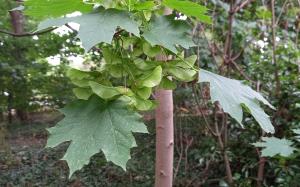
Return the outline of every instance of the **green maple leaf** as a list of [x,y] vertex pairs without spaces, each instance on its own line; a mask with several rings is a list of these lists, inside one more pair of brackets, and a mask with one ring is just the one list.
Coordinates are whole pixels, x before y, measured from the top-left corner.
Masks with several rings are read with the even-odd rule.
[[253,143],[254,146],[263,148],[262,151],[262,156],[267,156],[272,157],[276,155],[281,155],[279,156],[287,157],[291,155],[296,149],[292,147],[293,142],[289,141],[291,140],[284,139],[280,139],[273,137],[263,137],[262,140],[262,142],[259,142]]
[[293,131],[296,135],[295,137],[299,142],[300,140],[300,129],[293,129]]
[[120,27],[138,36],[139,36],[139,30],[138,25],[135,21],[131,19],[129,14],[124,11],[113,9],[108,9],[106,10],[102,9],[98,9],[92,13],[74,17],[66,18],[49,19],[44,21],[39,24],[38,30],[43,30],[49,27],[60,26],[70,22],[74,22],[80,24],[80,28],[78,32],[78,36],[82,43],[86,51],[90,50],[93,46],[99,43],[103,42],[111,44],[116,28]]
[[175,78],[181,81],[189,82],[190,81],[194,80],[195,76],[197,73],[198,72],[194,69],[193,68],[195,63],[197,59],[197,55],[193,55],[184,59],[177,59],[170,61],[165,65],[166,67],[166,72],[167,72],[173,76]]
[[251,114],[256,120],[264,131],[268,133],[274,133],[274,128],[271,122],[269,117],[260,106],[259,101],[273,109],[275,108],[260,94],[249,87],[243,84],[237,80],[227,78],[201,69],[199,73],[199,82],[210,82],[210,88],[211,100],[214,102],[219,101],[224,111],[225,112],[235,119],[242,125],[243,113],[242,107],[244,106]]
[[78,99],[80,99],[87,100],[93,93],[91,89],[89,88],[82,88],[78,87],[80,88],[75,88],[74,87],[73,92]]
[[205,15],[207,12],[207,8],[204,6],[202,6],[197,3],[192,2],[190,1],[172,0],[163,0],[163,4],[168,7],[172,9],[175,9],[184,14],[188,16],[192,16],[197,18],[200,21],[207,23],[211,23],[211,19],[209,16]]
[[147,128],[140,120],[140,115],[126,108],[126,104],[120,100],[107,102],[94,95],[88,100],[78,100],[68,105],[61,110],[66,117],[54,127],[48,129],[50,136],[47,143],[47,147],[54,147],[62,143],[62,142],[71,141],[66,153],[62,159],[67,161],[70,171],[70,176],[77,170],[81,169],[84,165],[89,163],[90,157],[102,150],[107,160],[112,162],[126,170],[126,164],[130,157],[130,148],[137,146],[132,132],[147,133]]
[[26,15],[31,16],[38,19],[53,17],[59,17],[77,11],[81,11],[79,12],[86,13],[92,11],[94,5],[85,3],[81,0],[27,0],[24,2],[25,8],[26,6],[25,11],[24,11]]
[[146,87],[151,88],[157,86],[161,82],[162,76],[162,68],[161,66],[157,66],[154,70],[149,73],[146,73],[142,75],[139,79],[139,80],[138,84],[142,86],[142,87]]
[[193,42],[191,37],[188,36],[188,32],[192,29],[188,26],[186,22],[179,20],[174,20],[174,17],[170,16],[160,16],[162,17],[157,17],[153,20],[151,21],[148,29],[144,31],[143,36],[152,46],[157,45],[163,46],[165,48],[173,52],[173,53],[177,53],[178,52],[176,48],[177,45],[180,45],[182,47],[187,49],[196,45]]

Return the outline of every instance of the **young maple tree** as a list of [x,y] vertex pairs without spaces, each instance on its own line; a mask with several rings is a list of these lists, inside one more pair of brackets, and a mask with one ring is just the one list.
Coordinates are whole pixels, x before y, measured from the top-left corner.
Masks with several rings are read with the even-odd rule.
[[[86,53],[96,48],[101,51],[101,62],[92,62],[99,65],[88,70],[70,69],[67,75],[77,87],[73,90],[78,99],[60,110],[66,117],[54,127],[49,129],[50,135],[46,147],[54,147],[66,141],[71,142],[63,158],[68,164],[70,171],[69,176],[89,162],[90,158],[99,151],[103,152],[107,160],[112,162],[126,170],[126,164],[130,157],[130,149],[136,145],[133,133],[148,133],[147,129],[140,119],[139,111],[153,110],[159,103],[155,101],[152,93],[156,90],[175,90],[177,81],[189,82],[198,78],[200,82],[210,82],[211,92],[211,98],[213,102],[218,101],[225,112],[242,124],[243,108],[247,110],[256,120],[265,132],[275,132],[268,116],[260,106],[259,101],[273,108],[260,94],[239,81],[226,78],[198,68],[195,64],[197,55],[183,56],[183,50],[196,46],[191,37],[191,26],[199,21],[208,24],[212,21],[207,14],[207,8],[191,1],[167,0],[160,1],[124,0],[109,1],[105,0],[92,0],[88,1],[74,0],[26,0],[24,4],[24,13],[29,16],[40,21],[37,33],[45,32],[72,22],[81,25],[76,35],[81,41]],[[168,174],[161,170],[156,170],[156,175],[167,179],[163,182],[156,182],[156,186],[172,186],[172,170]],[[163,15],[165,8],[173,9],[175,13],[181,13],[189,17],[185,20],[178,19],[179,14]],[[157,116],[163,118],[168,116],[159,116],[159,112],[165,108],[168,114],[173,110],[168,110],[171,101],[165,106],[160,106]],[[156,142],[164,146],[172,145],[172,142]],[[81,12],[76,16],[70,16],[75,12]],[[171,159],[168,166],[173,167]],[[173,58],[168,58],[171,54]]]

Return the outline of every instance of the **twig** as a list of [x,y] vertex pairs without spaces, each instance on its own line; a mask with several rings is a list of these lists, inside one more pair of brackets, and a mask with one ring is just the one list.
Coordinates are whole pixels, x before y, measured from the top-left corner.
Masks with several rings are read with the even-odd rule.
[[274,74],[276,83],[276,87],[275,92],[276,96],[278,96],[280,92],[280,86],[281,88],[280,82],[278,70],[276,59],[276,24],[275,7],[275,0],[271,0],[271,4],[272,18],[272,38],[273,42],[272,53],[272,60],[275,67]]
[[264,172],[265,164],[267,160],[266,157],[261,157],[259,154],[259,165],[257,177],[257,186],[260,187],[262,186],[262,184],[264,177]]
[[[193,86],[193,92],[195,97],[194,97],[197,104],[199,108],[199,110],[201,114],[202,118],[203,116],[205,126],[212,135],[216,136],[216,134],[210,127],[209,123],[205,115],[202,111],[200,107],[201,107],[201,104],[200,104],[198,96],[194,85]],[[202,96],[203,98],[203,93]]]
[[77,33],[79,32],[67,23],[64,25],[67,27],[75,33]]
[[232,39],[232,30],[234,15],[235,14],[234,9],[233,0],[231,0],[230,3],[230,9],[228,13],[229,14],[228,19],[228,30],[225,42],[224,51],[223,53],[224,57],[224,64],[228,64],[228,63],[231,58]]
[[230,8],[228,12],[228,30],[224,46],[223,59],[223,63],[220,67],[219,70],[222,75],[224,68],[224,66],[230,65],[229,64],[234,61],[241,55],[243,51],[233,57],[234,59],[233,61],[232,58],[232,36],[233,22],[235,14],[245,7],[250,4],[253,0],[247,0],[243,2],[238,5],[234,5],[234,1],[232,0],[230,0]]
[[239,11],[245,7],[253,1],[254,0],[247,0],[238,5],[234,8],[234,13],[238,12]]
[[189,140],[187,136],[185,136],[186,143],[185,152],[185,173],[189,173],[187,172],[188,166],[188,150],[192,144],[193,142],[193,137],[190,139]]
[[[262,157],[257,147],[256,149],[259,159],[259,164],[257,176],[257,186],[260,187],[261,187],[263,182],[264,176],[265,162],[266,164],[267,159],[266,157]],[[260,90],[260,81],[257,81],[256,87],[256,91],[259,92]],[[265,134],[265,133],[262,129],[262,138]]]
[[[217,49],[217,51],[221,51],[216,45],[212,45],[209,41],[205,33],[205,30],[202,25],[200,25],[201,31],[205,40],[206,41],[209,48],[211,54],[213,58],[213,61],[217,67],[218,65],[218,63],[216,57],[216,50],[214,49]],[[198,50],[197,52],[197,55],[199,55],[198,59],[200,56],[200,52]],[[200,48],[199,47],[199,43],[198,46],[197,44],[198,48],[197,50]],[[199,62],[198,64],[200,64]]]
[[46,30],[35,32],[30,33],[30,32],[21,33],[17,33],[9,31],[3,30],[0,29],[0,33],[6,34],[10,35],[14,37],[26,37],[30,36],[41,35],[52,31],[56,29],[56,27],[52,28]]
[[[233,183],[233,178],[230,163],[228,155],[227,155],[223,140],[222,141],[222,136],[219,130],[218,124],[218,120],[217,113],[221,110],[220,106],[218,102],[215,102],[215,108],[214,121],[215,129],[217,136],[218,141],[221,151],[222,152],[225,165],[227,178],[228,180],[228,182],[231,186]],[[221,124],[224,125],[225,123]]]
[[181,123],[180,121],[179,128],[179,136],[180,146],[179,159],[177,165],[174,170],[173,180],[175,181],[176,177],[178,173],[181,162],[182,161],[183,151],[182,132]]
[[228,141],[228,127],[229,127],[227,122],[228,118],[228,114],[224,113],[223,114],[222,118],[223,120],[223,126],[221,126],[225,129],[222,130],[223,134],[223,136],[224,146],[227,147]]
[[238,72],[247,80],[253,83],[255,83],[255,81],[254,81],[244,72],[242,68],[239,67],[237,63],[232,60],[230,63],[231,64],[235,67]]
[[287,5],[288,0],[286,0],[283,5],[280,12],[279,16],[277,17],[276,26],[279,24],[280,19],[282,15],[286,5]]

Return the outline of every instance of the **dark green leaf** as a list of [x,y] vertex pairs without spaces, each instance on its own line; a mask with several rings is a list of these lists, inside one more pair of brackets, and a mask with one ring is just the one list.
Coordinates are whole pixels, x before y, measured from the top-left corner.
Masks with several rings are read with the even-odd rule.
[[260,106],[259,101],[263,103],[273,109],[275,108],[262,96],[257,92],[250,88],[250,87],[243,84],[240,81],[227,78],[207,71],[201,69],[199,73],[199,82],[209,82],[210,86],[211,100],[214,102],[219,101],[224,111],[230,115],[235,119],[242,125],[243,113],[242,109],[242,105],[246,106],[249,111],[259,124],[264,131],[268,133],[274,133],[274,128],[271,122],[269,117]]
[[111,44],[116,28],[120,27],[138,36],[139,36],[139,31],[138,24],[134,20],[130,18],[130,16],[127,12],[119,10],[113,9],[108,9],[106,10],[102,9],[97,10],[92,13],[75,17],[51,19],[44,21],[39,24],[38,30],[43,30],[49,27],[57,26],[61,26],[65,24],[70,22],[74,22],[80,24],[80,28],[78,32],[78,36],[80,39],[86,51],[88,51],[94,46],[99,43],[103,42]]
[[157,45],[163,46],[165,48],[173,52],[173,53],[177,53],[178,52],[176,48],[177,45],[187,49],[196,45],[193,42],[191,37],[188,36],[188,33],[191,29],[187,24],[186,22],[178,20],[174,20],[174,18],[173,17],[165,16],[160,16],[162,17],[157,17],[153,20],[152,20],[150,24],[149,29],[145,30],[143,36],[152,46]]
[[107,102],[96,96],[92,96],[89,100],[78,100],[68,105],[63,109],[61,110],[66,117],[54,127],[48,129],[50,136],[47,143],[47,147],[55,147],[63,142],[70,141],[72,142],[62,160],[66,160],[70,169],[70,176],[77,170],[81,169],[84,165],[89,163],[90,157],[102,150],[107,160],[112,162],[126,170],[126,163],[130,158],[130,148],[135,147],[136,143],[132,132],[148,133],[146,127],[140,120],[140,116],[138,114],[127,109],[124,102],[118,101]]
[[197,3],[191,2],[191,1],[173,0],[163,0],[163,4],[168,7],[172,9],[175,9],[184,14],[188,16],[192,16],[197,18],[200,21],[207,23],[211,23],[211,19],[209,16],[205,15],[207,12],[207,8],[204,6],[202,6]]

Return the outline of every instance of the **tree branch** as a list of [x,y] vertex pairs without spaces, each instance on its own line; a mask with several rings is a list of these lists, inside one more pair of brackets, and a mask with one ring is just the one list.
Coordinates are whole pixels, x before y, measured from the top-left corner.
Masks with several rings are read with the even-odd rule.
[[5,30],[1,30],[0,28],[0,33],[6,34],[14,37],[26,37],[30,36],[41,35],[52,31],[56,29],[58,27],[53,27],[55,28],[51,28],[46,30],[35,32],[30,33],[30,32],[21,33],[17,33]]
[[222,135],[219,129],[218,120],[217,112],[221,112],[222,114],[222,119],[224,120],[222,124],[222,128],[225,128],[223,127],[227,122],[224,123],[225,119],[223,119],[225,117],[224,114],[224,113],[221,108],[219,102],[215,102],[214,119],[215,130],[217,135],[216,139],[217,138],[220,149],[221,150],[224,161],[226,172],[227,177],[227,181],[231,187],[232,186],[233,186],[234,181],[233,179],[232,172],[228,155],[226,151],[226,148],[222,139]]
[[272,61],[274,65],[275,68],[274,73],[276,85],[276,89],[275,92],[276,96],[278,96],[280,92],[280,86],[281,88],[280,82],[278,70],[278,67],[276,59],[276,23],[275,6],[275,0],[271,0],[271,4],[272,18],[272,26],[271,24],[272,30],[272,48]]
[[234,8],[234,13],[238,12],[239,11],[252,2],[254,0],[247,0],[243,2],[238,5]]
[[71,32],[77,33],[79,32],[67,23],[64,25],[69,28],[71,30],[73,31]]
[[234,61],[232,60],[231,59],[230,64],[232,64],[234,67],[244,78],[252,83],[255,83],[255,81],[254,81],[244,72],[242,68],[238,67],[240,66]]

